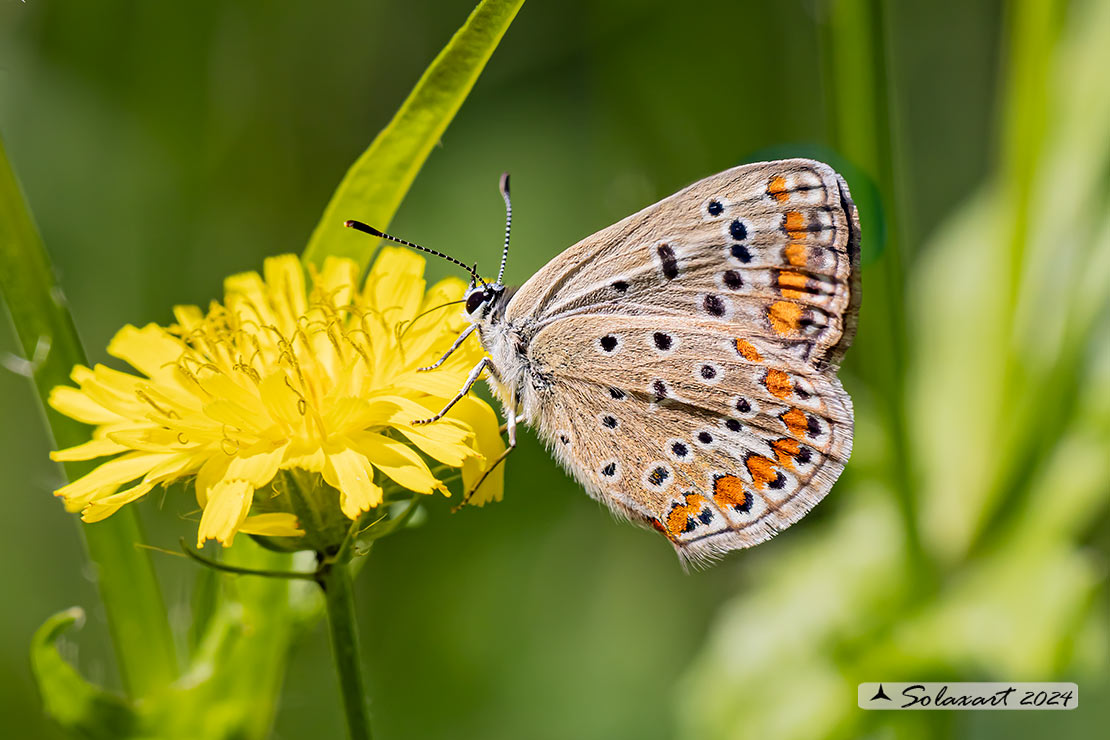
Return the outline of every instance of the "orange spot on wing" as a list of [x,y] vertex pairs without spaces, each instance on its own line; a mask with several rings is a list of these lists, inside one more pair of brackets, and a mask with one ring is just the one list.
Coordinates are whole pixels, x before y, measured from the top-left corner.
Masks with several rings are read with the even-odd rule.
[[803,213],[796,211],[790,211],[785,214],[783,226],[788,235],[794,239],[804,239],[806,235],[807,218]]
[[789,199],[789,194],[787,191],[787,184],[785,179],[781,176],[774,176],[770,181],[767,189],[767,193],[780,203],[785,202]]
[[798,272],[786,270],[780,270],[777,275],[777,283],[781,293],[784,297],[796,299],[800,299],[806,296],[806,289],[808,282],[807,276]]
[[743,339],[736,339],[736,348],[739,354],[745,359],[752,362],[758,362],[762,361],[762,357],[756,348],[750,342]]
[[780,464],[790,470],[793,466],[793,458],[800,453],[800,443],[796,440],[787,438],[783,438],[770,443]]
[[741,479],[731,475],[717,478],[714,483],[713,499],[720,508],[724,509],[744,506],[747,501],[747,495],[744,490]]
[[777,301],[768,308],[768,319],[773,329],[780,335],[787,335],[798,331],[799,322],[802,312],[802,307],[797,304],[785,301]]
[[805,435],[808,429],[808,421],[804,413],[800,410],[796,408],[791,408],[790,410],[782,414],[780,418],[792,434],[799,437]]
[[806,246],[796,242],[792,242],[784,248],[784,255],[789,264],[795,267],[804,267],[807,263]]
[[793,389],[792,383],[789,375],[781,370],[773,369],[769,369],[764,379],[764,385],[771,394],[783,400],[792,393]]
[[757,490],[761,489],[768,483],[776,479],[777,475],[774,462],[766,457],[758,455],[750,455],[745,462],[747,468],[753,479],[753,484]]
[[[686,532],[697,526],[697,517],[701,512],[707,502],[705,497],[696,493],[686,493],[684,504],[676,504],[667,515],[666,529],[672,534],[678,534]],[[690,523],[692,519],[695,523],[692,527]]]

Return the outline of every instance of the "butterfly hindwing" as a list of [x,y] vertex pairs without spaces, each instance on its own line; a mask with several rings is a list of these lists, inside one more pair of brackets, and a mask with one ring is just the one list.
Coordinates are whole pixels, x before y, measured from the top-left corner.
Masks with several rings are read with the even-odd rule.
[[[836,378],[770,353],[767,345],[756,351],[754,341],[736,340],[711,323],[686,322],[670,317],[579,316],[550,324],[530,347],[534,364],[551,369],[552,405],[539,419],[539,433],[550,442],[557,456],[591,493],[616,510],[661,529],[687,560],[759,543],[798,519],[828,492],[851,452],[853,409]],[[602,342],[606,337],[617,337],[616,344]]]

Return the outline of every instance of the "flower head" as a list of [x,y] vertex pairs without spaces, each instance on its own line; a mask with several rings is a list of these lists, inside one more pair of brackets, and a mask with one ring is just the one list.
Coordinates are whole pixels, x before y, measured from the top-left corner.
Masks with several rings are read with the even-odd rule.
[[[173,326],[123,327],[110,343],[107,352],[136,368],[140,376],[104,367],[75,367],[71,376],[78,387],[55,387],[49,401],[57,411],[96,427],[89,442],[51,454],[54,460],[69,461],[114,456],[89,473],[55,492],[88,523],[101,520],[160,485],[192,476],[202,513],[197,544],[213,538],[229,546],[238,531],[277,537],[303,534],[293,513],[268,510],[257,491],[269,487],[281,470],[317,474],[339,494],[335,503],[348,520],[383,503],[384,486],[425,494],[449,491],[425,458],[441,463],[436,469],[459,468],[467,491],[503,449],[495,413],[480,399],[464,397],[444,419],[422,427],[410,423],[434,415],[462,386],[467,373],[483,354],[473,337],[435,371],[418,373],[448,347],[463,326],[462,314],[443,305],[461,298],[466,285],[458,279],[444,279],[425,293],[424,258],[401,248],[384,247],[360,291],[354,261],[329,257],[307,291],[302,265],[294,255],[266,259],[263,276],[251,271],[226,279],[224,303],[213,302],[206,314],[194,306],[178,306]],[[478,504],[501,497],[501,478],[495,471],[469,501]]]

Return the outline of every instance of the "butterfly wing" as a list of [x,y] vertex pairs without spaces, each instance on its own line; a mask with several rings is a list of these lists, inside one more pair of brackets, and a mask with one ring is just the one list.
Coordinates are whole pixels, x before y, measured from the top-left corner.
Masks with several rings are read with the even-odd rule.
[[858,269],[859,241],[858,217],[843,179],[825,164],[813,160],[797,159],[744,165],[711,176],[575,244],[545,266],[520,288],[507,306],[505,320],[529,322],[533,331],[552,321],[582,313],[690,317],[691,310],[727,320],[750,334],[768,334],[789,352],[817,366],[836,365],[853,338],[860,295]]
[[[852,441],[852,407],[837,378],[772,352],[773,344],[755,338],[738,340],[711,324],[672,317],[579,315],[543,328],[532,346],[532,360],[550,371],[552,389],[536,424],[559,458],[593,495],[622,513],[660,528],[687,559],[698,559],[760,543],[799,519],[829,491],[849,457]],[[619,343],[610,352],[596,340],[583,348],[582,337],[616,337]],[[667,336],[666,351],[659,348],[656,338]]]
[[506,319],[520,330],[537,389],[527,412],[557,456],[591,493],[618,512],[662,530],[685,559],[699,560],[763,541],[800,518],[830,490],[851,453],[853,416],[850,400],[833,373],[854,332],[858,301],[858,218],[844,182],[828,166],[806,159],[743,166],[708,178],[580,242],[545,267],[515,294],[506,311]]

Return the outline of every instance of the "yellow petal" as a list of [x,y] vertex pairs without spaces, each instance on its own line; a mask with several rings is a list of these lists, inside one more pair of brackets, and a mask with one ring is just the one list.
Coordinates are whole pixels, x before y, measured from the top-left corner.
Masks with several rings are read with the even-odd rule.
[[261,488],[270,482],[276,474],[283,459],[287,448],[285,444],[275,445],[268,441],[262,442],[235,455],[229,465],[224,477],[228,479],[240,479],[250,481],[255,488]]
[[173,313],[178,324],[178,328],[182,334],[187,334],[191,332],[199,326],[203,320],[204,316],[199,307],[190,305],[179,305],[173,307]]
[[418,277],[423,275],[426,263],[425,259],[418,253],[404,247],[387,245],[382,247],[367,277],[367,287],[372,280],[389,280],[404,276],[413,277]]
[[[469,324],[464,312],[457,302],[465,293],[466,283],[456,278],[447,278],[432,286],[424,296],[417,315],[404,331],[405,356],[413,367],[430,364],[439,358]],[[470,345],[468,340],[463,346]]]
[[87,503],[90,498],[114,492],[118,487],[144,475],[152,468],[170,457],[170,455],[137,452],[124,455],[99,466],[89,473],[75,481],[55,491],[55,495],[64,498],[68,501]]
[[326,451],[326,462],[323,475],[326,482],[340,492],[340,508],[348,518],[353,520],[361,513],[379,505],[382,501],[383,495],[382,489],[373,482],[373,469],[365,456],[354,449],[340,448],[333,451]]
[[203,547],[204,542],[209,539],[216,539],[225,546],[231,546],[236,533],[248,514],[253,498],[254,489],[249,482],[241,480],[224,480],[217,483],[210,489],[198,531],[198,547]]
[[327,257],[315,280],[314,286],[318,299],[326,299],[332,306],[345,306],[351,303],[357,279],[357,267],[353,261],[335,257]]
[[[127,387],[111,379],[107,382],[102,382],[103,373],[95,372],[82,382],[81,391],[94,403],[117,415],[117,422],[120,417],[133,420],[155,410],[135,393],[141,380],[137,377],[119,373],[131,380]],[[101,369],[98,365],[97,372]]]
[[238,531],[250,534],[284,537],[302,536],[305,532],[299,526],[296,516],[289,513],[266,513],[247,517],[239,527]]
[[221,451],[208,458],[198,470],[195,485],[195,491],[199,506],[203,507],[207,505],[210,491],[221,481],[225,479],[227,470],[234,457],[226,454]]
[[434,415],[435,411],[407,399],[391,396],[387,398],[397,406],[397,410],[390,416],[389,425],[411,441],[421,451],[440,462],[457,468],[465,459],[479,455],[472,447],[473,433],[471,429],[456,419],[449,416],[427,425],[416,426],[410,423],[414,420],[428,418]]
[[144,482],[154,484],[170,482],[178,478],[193,474],[200,468],[204,461],[204,453],[189,452],[177,454],[152,468],[144,478]]
[[156,485],[145,481],[135,486],[92,502],[82,510],[82,520],[89,523],[100,521],[115,513],[119,508],[144,496]]
[[242,430],[263,430],[273,425],[273,421],[266,412],[266,407],[261,401],[258,388],[252,384],[249,388],[226,375],[208,374],[201,380],[200,384],[214,400],[203,405],[204,414],[221,423],[229,424]]
[[373,427],[380,427],[387,426],[392,419],[404,414],[404,409],[409,409],[409,413],[424,414],[424,409],[410,400],[397,396],[388,396],[365,400],[346,415],[343,420],[344,424],[350,429],[359,431]]
[[372,307],[387,315],[388,320],[392,323],[415,316],[424,296],[425,282],[422,277],[425,265],[425,259],[412,251],[403,247],[382,247],[372,267],[367,281],[366,298]]
[[57,386],[51,390],[48,400],[49,405],[57,411],[64,415],[86,424],[103,424],[118,421],[122,418],[119,414],[105,408],[93,400],[81,390],[68,386]]
[[298,429],[303,425],[304,417],[300,410],[301,397],[294,392],[287,381],[288,376],[282,372],[278,372],[263,379],[258,388],[259,396],[270,418],[283,425],[288,429]]
[[50,452],[51,460],[61,462],[88,460],[125,451],[128,448],[109,439],[94,439],[86,443],[62,450]]
[[429,494],[437,490],[449,496],[448,490],[431,472],[422,458],[413,450],[402,442],[391,439],[380,434],[364,433],[351,436],[352,444],[371,461],[374,467],[402,486],[418,493]]
[[[466,291],[467,283],[456,277],[449,277],[436,282],[427,292],[421,308],[422,312],[441,305],[446,302],[461,299]],[[463,317],[463,312],[457,307],[451,307],[453,313],[457,315],[463,324],[467,323]]]
[[340,431],[349,429],[360,430],[374,423],[362,423],[364,418],[375,415],[373,411],[366,409],[369,405],[367,401],[361,398],[353,397],[343,397],[336,400],[323,418],[326,429]]
[[181,432],[154,425],[149,425],[124,427],[108,431],[106,437],[112,442],[130,449],[152,452],[162,452],[177,451],[190,442],[188,436]]
[[303,441],[295,441],[290,443],[283,463],[281,467],[285,469],[299,468],[310,472],[323,473],[326,466],[326,456],[319,445]]
[[230,276],[224,280],[225,302],[228,312],[249,325],[260,326],[275,325],[277,318],[271,307],[267,288],[260,275],[256,272],[251,271]]
[[[440,408],[461,390],[465,381],[465,374],[461,372],[424,372],[413,371],[396,376],[394,381],[395,385],[415,392],[426,393],[441,401]],[[471,370],[468,365],[465,371]]]
[[291,327],[295,326],[297,317],[307,311],[306,291],[303,266],[299,258],[293,255],[282,255],[268,258],[264,262],[264,276],[271,295],[271,300],[279,320],[279,328]]
[[130,325],[124,326],[110,342],[107,349],[109,354],[125,361],[136,369],[152,378],[163,377],[172,372],[172,368],[182,356],[186,349],[182,342],[154,323],[140,329]]
[[[419,427],[410,425],[406,427],[393,426],[405,437],[415,445],[420,451],[438,461],[452,467],[459,467],[466,459],[482,457],[470,444],[474,437],[468,432],[463,432],[457,439],[447,438],[442,434],[425,431],[441,422],[437,422],[433,424]],[[459,431],[457,427],[454,431]]]

